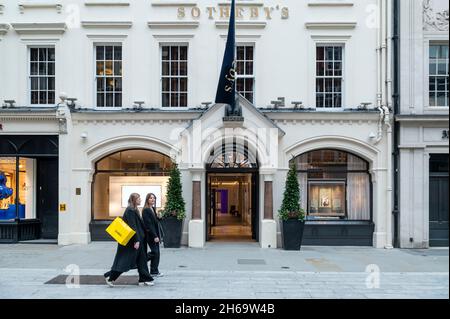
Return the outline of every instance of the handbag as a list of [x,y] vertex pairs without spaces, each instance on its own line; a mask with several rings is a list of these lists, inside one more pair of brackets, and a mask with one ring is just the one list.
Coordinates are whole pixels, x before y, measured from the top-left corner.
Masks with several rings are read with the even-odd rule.
[[118,217],[107,227],[106,231],[109,235],[121,245],[126,246],[130,240],[136,233],[133,229],[128,226],[122,218]]

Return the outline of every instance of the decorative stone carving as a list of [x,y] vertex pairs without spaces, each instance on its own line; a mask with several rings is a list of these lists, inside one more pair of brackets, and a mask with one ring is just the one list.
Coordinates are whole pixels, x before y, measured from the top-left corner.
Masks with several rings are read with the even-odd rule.
[[[446,9],[441,8],[436,10],[436,6],[433,4],[433,0],[423,0],[424,26],[424,31],[449,31],[449,12],[448,8]],[[448,7],[448,2],[446,1]]]

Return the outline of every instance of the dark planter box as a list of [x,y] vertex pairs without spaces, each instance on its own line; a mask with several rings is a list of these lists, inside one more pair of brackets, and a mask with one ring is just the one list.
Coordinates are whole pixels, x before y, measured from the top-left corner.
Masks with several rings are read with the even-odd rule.
[[290,219],[282,222],[282,234],[283,248],[286,250],[300,250],[302,242],[303,232],[305,223],[296,219]]
[[164,235],[163,239],[164,247],[167,248],[180,248],[181,244],[182,228],[183,224],[183,220],[179,220],[175,217],[167,217],[162,219],[161,224],[163,228]]

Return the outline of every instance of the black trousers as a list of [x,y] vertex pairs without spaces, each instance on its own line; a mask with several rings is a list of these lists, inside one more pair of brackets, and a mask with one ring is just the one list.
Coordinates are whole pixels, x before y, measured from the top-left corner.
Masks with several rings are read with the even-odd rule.
[[155,242],[151,243],[149,241],[149,246],[151,250],[152,251],[148,254],[148,258],[150,261],[150,274],[151,274],[155,275],[159,273],[159,268],[158,270],[160,259],[160,244]]

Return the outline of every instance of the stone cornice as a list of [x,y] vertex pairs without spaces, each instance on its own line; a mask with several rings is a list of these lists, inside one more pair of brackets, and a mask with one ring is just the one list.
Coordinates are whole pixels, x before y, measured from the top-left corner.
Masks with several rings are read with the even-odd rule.
[[[263,29],[267,26],[267,22],[247,21],[237,21],[236,24],[236,28],[239,29]],[[220,29],[224,29],[228,28],[230,22],[226,21],[216,21],[215,24],[216,28]]]
[[129,29],[132,27],[133,23],[130,21],[82,21],[81,23],[82,27],[87,28],[105,28],[124,29]]
[[72,121],[74,124],[85,123],[123,125],[136,124],[153,124],[186,125],[198,117],[199,113],[197,110],[192,112],[178,112],[174,113],[154,112],[120,112],[110,113],[92,112],[72,113]]
[[197,21],[150,21],[147,23],[149,28],[156,29],[191,29],[198,28],[199,26],[199,22]]
[[378,122],[379,118],[379,112],[269,112],[262,110],[263,114],[274,121],[278,124],[327,124],[331,123],[334,124],[361,124]]
[[21,35],[34,34],[62,34],[67,30],[67,25],[63,22],[59,23],[11,23],[11,25],[16,32]]
[[158,1],[153,1],[151,5],[155,7],[191,7],[197,6],[197,2],[178,1],[176,2],[172,1],[170,2],[166,0],[162,1],[162,0]]
[[449,114],[447,113],[448,114],[443,114],[439,115],[435,114],[425,115],[397,115],[394,119],[398,122],[412,122],[416,123],[421,122],[444,122],[448,123],[449,121]]
[[115,0],[117,1],[99,0],[92,0],[88,1],[85,1],[85,6],[92,7],[98,6],[105,7],[126,7],[130,6],[130,3],[127,1],[121,1]]
[[6,110],[0,110],[0,121],[20,121],[24,122],[39,121],[57,121],[58,119],[54,110],[46,112],[47,111],[32,112],[26,111],[28,112],[18,112]]
[[7,24],[0,24],[0,35],[3,35],[7,33],[9,29],[9,25]]
[[63,12],[62,11],[62,5],[63,4],[46,1],[36,1],[32,2],[24,2],[18,3],[19,10],[22,15],[26,9],[54,9],[59,13]]
[[308,4],[308,6],[313,7],[350,7],[354,6],[354,3],[349,1],[339,1],[333,0],[335,1],[329,0],[317,0],[315,1],[310,1]]
[[304,26],[308,29],[355,29],[357,25],[357,22],[306,22]]

